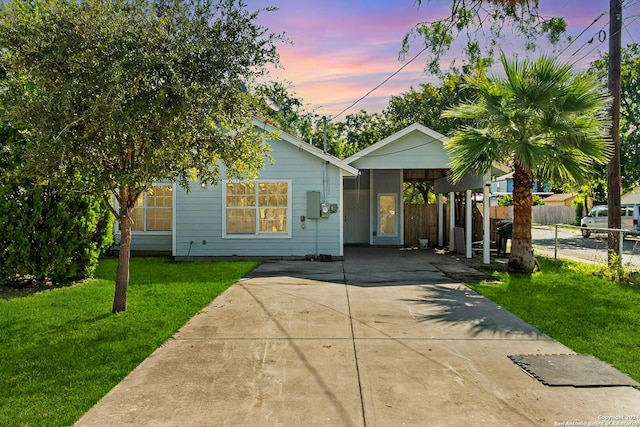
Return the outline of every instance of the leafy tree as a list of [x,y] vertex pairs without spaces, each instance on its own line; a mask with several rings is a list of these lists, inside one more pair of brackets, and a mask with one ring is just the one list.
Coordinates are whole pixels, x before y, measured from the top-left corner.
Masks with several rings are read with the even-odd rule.
[[[640,45],[636,43],[625,46],[622,51],[621,70],[621,108],[620,139],[622,184],[624,191],[629,191],[640,183],[640,126],[640,93],[638,89],[640,85]],[[608,54],[593,62],[591,69],[604,83],[608,77]],[[602,178],[599,184],[605,187],[604,183],[606,179],[606,166],[599,169]]]
[[433,182],[422,182],[416,181],[414,182],[405,182],[403,188],[403,197],[404,203],[423,204],[432,204],[436,202],[436,197],[434,193]]
[[381,140],[393,133],[389,123],[383,115],[379,113],[374,113],[370,114],[361,109],[359,112],[347,115],[341,129],[341,134],[344,138],[344,143],[346,147],[342,155],[348,157]]
[[504,194],[506,195],[499,196],[497,199],[498,203],[498,206],[502,207],[509,206],[513,206],[513,199],[512,195],[508,194]]
[[121,231],[119,263],[112,312],[126,311],[131,233],[131,213],[138,197],[160,179],[174,179],[186,189],[194,178],[214,183],[224,171],[231,177],[253,177],[262,165],[268,148],[259,142],[250,123],[254,110],[250,97],[239,89],[242,82],[261,74],[266,64],[278,60],[274,45],[278,37],[255,23],[259,12],[247,12],[241,0],[193,0],[189,1],[149,0],[16,0],[0,6],[0,67],[7,71],[0,83],[0,114],[16,127],[23,128],[31,144],[24,154],[28,167],[23,171],[45,183],[64,182],[87,194],[100,194],[119,222]]
[[[508,206],[513,206],[514,204],[513,197],[510,193],[497,197],[498,205],[502,207]],[[542,206],[545,204],[543,199],[540,195],[534,194],[532,196],[532,206]]]
[[473,120],[477,124],[457,130],[445,145],[452,157],[451,177],[458,181],[468,172],[484,173],[495,161],[510,165],[514,170],[514,208],[512,249],[508,265],[510,272],[530,273],[536,268],[531,239],[532,205],[532,188],[535,178],[544,182],[560,183],[574,181],[579,184],[585,182],[593,168],[593,164],[606,162],[609,149],[606,137],[609,123],[606,115],[607,91],[597,80],[586,74],[574,75],[570,66],[544,56],[535,60],[509,60],[502,54],[501,60],[507,78],[491,78],[481,71],[466,79],[481,95],[475,102],[461,105],[446,111],[443,116]]
[[[462,68],[471,69],[492,63],[495,49],[501,39],[505,38],[505,29],[511,29],[518,35],[524,37],[526,50],[535,50],[538,39],[544,35],[551,44],[558,43],[566,29],[567,24],[563,17],[545,17],[538,12],[538,0],[452,0],[449,15],[437,20],[420,22],[413,27],[404,38],[401,56],[408,53],[410,38],[418,37],[424,40],[425,47],[432,55],[427,67],[434,74],[440,74],[440,62],[443,54],[450,50],[454,41],[462,34],[466,39],[464,50],[468,61]],[[478,40],[487,40],[483,47]],[[419,6],[424,2],[421,0],[416,0]]]
[[[347,141],[347,125],[342,122],[334,122],[327,118],[326,122],[324,117],[318,115],[295,93],[290,83],[285,84],[278,82],[268,82],[258,86],[256,93],[259,97],[263,113],[267,121],[271,122],[280,129],[305,141],[319,148],[324,150],[324,131],[326,123],[327,134],[327,152],[339,158],[347,157],[355,152]],[[367,116],[366,112],[362,112],[363,116]]]
[[439,85],[433,85],[429,83],[421,84],[419,90],[412,89],[400,95],[392,96],[387,107],[383,112],[386,121],[392,128],[390,133],[396,132],[414,123],[420,123],[444,135],[465,123],[459,119],[442,118],[441,113],[445,110],[472,98],[475,96],[473,89],[464,83],[464,75],[453,72],[449,72],[442,76]]
[[317,124],[317,118],[305,103],[302,98],[299,98],[293,89],[291,83],[271,82],[261,84],[257,88],[256,93],[260,99],[266,120],[273,123],[278,128],[305,141],[312,139],[314,132],[314,120]]

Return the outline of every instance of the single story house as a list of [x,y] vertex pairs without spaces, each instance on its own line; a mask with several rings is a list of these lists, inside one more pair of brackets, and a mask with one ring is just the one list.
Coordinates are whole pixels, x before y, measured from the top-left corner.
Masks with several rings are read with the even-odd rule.
[[[442,144],[446,137],[420,124],[414,124],[342,161],[285,132],[279,132],[279,138],[268,141],[274,161],[267,163],[254,182],[239,182],[224,180],[214,186],[195,184],[189,193],[174,183],[161,182],[154,186],[154,191],[142,196],[132,218],[135,222],[131,246],[132,251],[169,253],[176,258],[241,256],[248,257],[298,257],[328,255],[340,258],[345,244],[399,246],[403,244],[403,182],[410,180],[432,180],[437,193],[438,211],[438,245],[444,245],[445,225],[443,198],[446,194],[453,199],[454,192],[466,191],[466,229],[471,230],[471,191],[481,192],[488,201],[491,173],[476,177],[467,177],[454,186],[446,178],[450,159]],[[488,204],[485,208],[484,260],[489,261],[489,215]],[[471,258],[471,233],[467,232],[457,243]],[[273,126],[257,120],[253,124],[266,132],[277,131]],[[449,225],[454,223],[454,209],[450,209]],[[455,249],[453,238],[448,243],[451,249]],[[454,230],[451,226],[449,235],[454,236]]]
[[640,204],[640,186],[636,186],[631,190],[621,195],[621,204],[623,205],[627,205]]
[[570,193],[561,193],[559,194],[554,194],[543,199],[545,206],[572,206],[573,201],[576,199],[577,195]]
[[[505,195],[512,195],[514,187],[513,178],[513,172],[512,172],[493,178],[491,185],[491,206],[498,206],[498,197]],[[549,183],[542,183],[538,181],[534,181],[533,188],[533,194],[538,195],[544,198],[553,194],[551,190],[552,185]]]

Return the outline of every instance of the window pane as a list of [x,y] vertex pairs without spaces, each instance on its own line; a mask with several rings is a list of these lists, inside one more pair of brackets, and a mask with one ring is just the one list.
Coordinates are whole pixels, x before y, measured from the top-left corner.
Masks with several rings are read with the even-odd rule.
[[245,183],[227,183],[227,207],[235,207],[254,206],[255,202],[254,185]]
[[255,209],[227,209],[227,233],[234,234],[240,234],[255,233]]
[[396,235],[396,195],[379,195],[379,218],[380,222],[379,227],[379,235]]
[[147,231],[171,231],[172,216],[172,212],[171,208],[149,208],[147,211]]
[[136,206],[130,214],[132,221],[131,229],[134,231],[144,231],[144,207],[142,206],[138,207],[138,201],[142,200],[144,196],[141,196],[136,203]]
[[260,210],[260,232],[266,232],[281,233],[287,231],[287,225],[286,221],[287,217],[287,208],[264,208]]

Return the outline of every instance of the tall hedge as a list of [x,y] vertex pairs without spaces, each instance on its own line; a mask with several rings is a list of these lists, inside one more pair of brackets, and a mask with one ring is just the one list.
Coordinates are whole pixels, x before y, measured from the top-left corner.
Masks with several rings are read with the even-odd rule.
[[113,241],[112,229],[113,217],[105,207],[101,197],[70,192],[66,189],[37,183],[20,175],[19,144],[23,144],[16,131],[0,124],[0,139],[2,146],[0,157],[0,169],[3,175],[0,184],[0,256],[0,284],[50,281],[60,282],[92,276],[100,254],[110,247]]

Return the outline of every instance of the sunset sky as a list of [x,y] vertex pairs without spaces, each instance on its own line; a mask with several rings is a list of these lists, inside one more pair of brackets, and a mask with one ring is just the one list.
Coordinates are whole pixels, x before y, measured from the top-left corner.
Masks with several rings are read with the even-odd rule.
[[[403,37],[417,22],[433,20],[446,15],[451,2],[447,0],[423,1],[420,9],[413,0],[245,0],[248,10],[255,10],[270,6],[278,7],[277,12],[261,12],[258,23],[277,33],[284,33],[292,44],[278,44],[282,69],[270,69],[271,79],[290,84],[293,91],[317,114],[333,117],[383,81],[404,64],[397,59]],[[540,0],[540,10],[544,16],[564,16],[568,23],[568,33],[575,37],[588,27],[601,13],[607,12],[570,46],[560,57],[572,63],[578,61],[576,68],[583,68],[608,49],[608,39],[598,42],[598,32],[603,29],[608,34],[608,0]],[[384,85],[344,114],[348,114],[363,109],[371,113],[380,111],[386,106],[391,95],[398,95],[423,83],[437,81],[423,71],[428,58],[426,51]],[[623,45],[640,41],[640,0],[623,0],[623,18],[626,25],[622,35]],[[522,41],[510,37],[499,45],[507,53],[526,54]],[[420,52],[424,46],[417,38],[412,44],[407,60]],[[442,61],[447,64],[456,56],[459,60],[463,58],[458,48]],[[550,48],[542,47],[536,53],[551,53]],[[343,114],[335,120],[344,120]],[[593,43],[586,44],[593,37]]]

